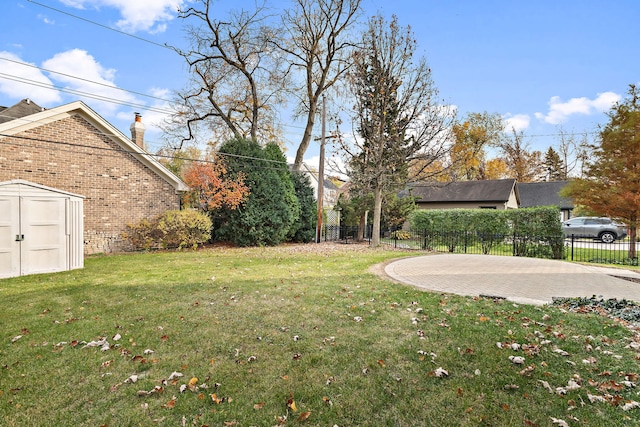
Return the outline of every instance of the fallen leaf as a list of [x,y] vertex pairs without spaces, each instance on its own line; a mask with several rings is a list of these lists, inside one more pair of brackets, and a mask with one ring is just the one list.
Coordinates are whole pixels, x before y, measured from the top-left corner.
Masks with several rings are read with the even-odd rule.
[[509,356],[509,360],[514,364],[524,364],[525,360],[525,358],[521,356]]
[[640,403],[636,401],[632,401],[627,403],[622,406],[621,407],[622,410],[627,411],[636,408],[640,408]]
[[378,360],[377,361],[377,362],[381,367],[385,367],[385,363],[384,360],[380,359]]
[[138,376],[134,374],[127,378],[124,382],[127,383],[136,383],[138,379]]
[[569,427],[569,425],[565,421],[561,419],[557,419],[553,417],[550,417],[552,421],[552,424],[558,425],[561,427]]
[[527,376],[531,374],[536,368],[536,366],[537,365],[533,364],[529,366],[519,372],[521,376]]
[[175,407],[176,403],[176,397],[174,396],[173,398],[166,403],[162,405],[161,406],[161,407],[171,409]]
[[297,412],[297,408],[296,407],[295,402],[292,397],[288,399],[287,403],[287,407],[291,409],[292,409],[293,412]]
[[263,402],[259,402],[259,403],[254,404],[253,408],[256,410],[258,410],[262,409],[265,405],[267,403]]
[[307,420],[310,416],[311,415],[311,411],[306,411],[301,413],[298,418],[298,421],[303,421]]
[[441,367],[440,367],[430,373],[430,374],[439,378],[447,377],[449,375],[447,371]]
[[169,381],[182,377],[183,375],[182,373],[174,371],[171,374],[167,380]]

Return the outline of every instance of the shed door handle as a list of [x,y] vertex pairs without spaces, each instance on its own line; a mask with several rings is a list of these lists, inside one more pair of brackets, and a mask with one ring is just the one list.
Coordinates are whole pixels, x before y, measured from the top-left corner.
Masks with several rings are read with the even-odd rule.
[[22,234],[18,234],[17,236],[16,234],[16,239],[14,240],[19,241],[23,241],[24,239],[24,235]]

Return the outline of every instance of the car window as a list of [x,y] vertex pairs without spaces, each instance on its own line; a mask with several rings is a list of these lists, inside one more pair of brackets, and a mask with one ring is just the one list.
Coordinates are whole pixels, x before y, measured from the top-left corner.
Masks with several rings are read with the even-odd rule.
[[593,218],[588,218],[590,219],[586,219],[584,223],[586,225],[590,225],[601,224],[601,222],[599,219]]
[[577,219],[573,219],[566,222],[567,225],[574,226],[581,225],[584,223],[585,219],[583,218],[575,218]]

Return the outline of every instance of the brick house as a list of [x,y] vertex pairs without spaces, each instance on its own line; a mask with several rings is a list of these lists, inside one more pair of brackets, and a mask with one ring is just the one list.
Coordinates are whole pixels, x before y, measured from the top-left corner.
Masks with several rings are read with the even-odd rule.
[[132,138],[127,137],[84,103],[79,101],[49,109],[41,108],[28,99],[10,107],[0,107],[0,182],[21,180],[84,197],[84,254],[116,252],[128,249],[126,243],[120,236],[126,225],[158,215],[167,210],[180,208],[180,192],[187,190],[187,186],[143,149],[144,126],[138,114],[131,128]]

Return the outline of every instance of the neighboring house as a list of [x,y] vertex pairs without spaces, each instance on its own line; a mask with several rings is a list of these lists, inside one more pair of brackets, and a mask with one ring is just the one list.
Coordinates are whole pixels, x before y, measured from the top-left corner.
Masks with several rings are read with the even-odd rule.
[[402,194],[416,196],[416,206],[420,209],[454,209],[458,208],[473,209],[477,208],[505,210],[518,208],[519,204],[518,188],[515,179],[497,180],[461,181],[448,183],[426,182],[412,183]]
[[[328,210],[333,209],[337,202],[340,190],[334,183],[325,176],[324,178],[323,193],[323,209]],[[314,192],[314,199],[318,201],[318,172],[313,170],[306,164],[302,162],[301,172],[310,178],[310,184]]]
[[568,181],[552,181],[548,182],[540,182],[518,183],[518,190],[520,197],[520,203],[519,207],[523,208],[549,206],[557,206],[560,210],[560,217],[561,221],[571,218],[574,205],[571,199],[560,196],[560,192],[568,183]]
[[131,140],[85,104],[79,101],[45,110],[28,100],[24,100],[9,108],[0,107],[0,182],[18,181],[38,188],[82,198],[84,210],[83,231],[84,254],[120,251],[129,248],[121,236],[127,224],[133,224],[144,218],[151,218],[167,210],[180,208],[181,192],[188,189],[184,183],[143,149],[144,126],[138,113],[131,127],[132,135]]

